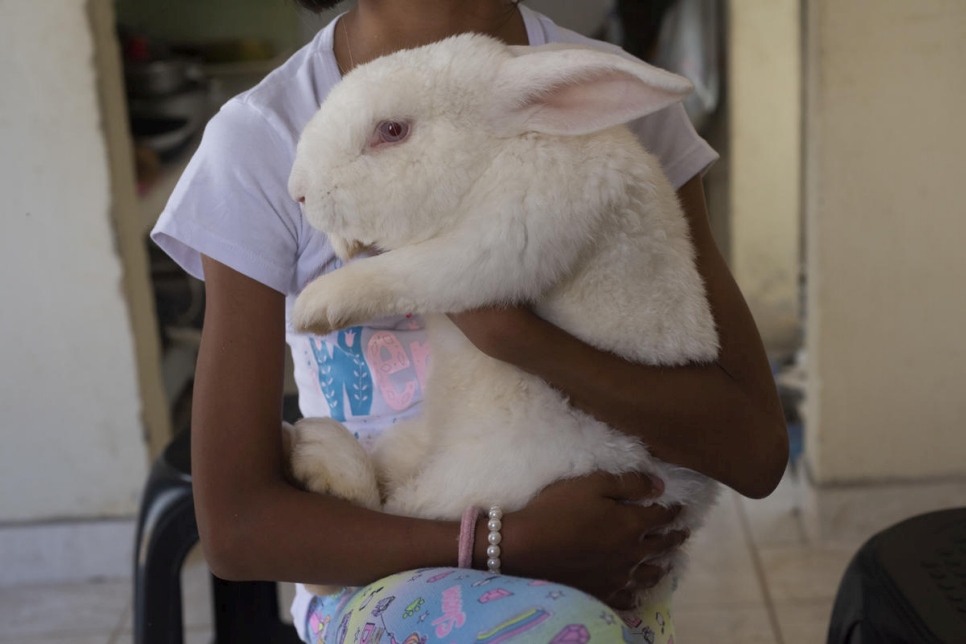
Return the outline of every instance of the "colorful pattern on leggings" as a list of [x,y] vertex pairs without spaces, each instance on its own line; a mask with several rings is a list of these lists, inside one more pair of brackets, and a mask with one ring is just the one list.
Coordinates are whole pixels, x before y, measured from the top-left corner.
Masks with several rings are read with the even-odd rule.
[[505,642],[559,644],[586,644],[590,642],[640,644],[674,644],[674,630],[668,606],[649,605],[631,613],[618,613],[582,591],[557,584],[466,569],[434,568],[406,572],[391,576],[364,587],[312,600],[305,628],[311,644],[431,644],[437,642],[448,644],[501,644]]

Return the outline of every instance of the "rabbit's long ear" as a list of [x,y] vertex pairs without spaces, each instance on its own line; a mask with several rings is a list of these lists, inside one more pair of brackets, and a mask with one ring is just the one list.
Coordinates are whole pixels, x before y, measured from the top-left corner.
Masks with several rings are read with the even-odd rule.
[[495,129],[502,135],[511,136],[528,131],[560,135],[579,135],[594,132],[625,123],[659,110],[681,100],[694,88],[687,79],[643,63],[593,49],[550,45],[541,47],[512,47],[515,57],[503,63],[491,100],[489,116]]

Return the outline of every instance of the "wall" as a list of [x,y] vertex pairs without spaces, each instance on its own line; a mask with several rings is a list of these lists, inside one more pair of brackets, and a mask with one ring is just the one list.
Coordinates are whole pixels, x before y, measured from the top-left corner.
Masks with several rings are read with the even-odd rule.
[[812,0],[807,3],[807,57],[806,206],[808,290],[806,338],[808,371],[807,458],[812,475],[820,484],[966,475],[966,334],[962,333],[966,310],[966,254],[963,250],[966,228],[962,191],[966,130],[961,109],[966,100],[966,4],[958,0]]
[[778,353],[794,349],[800,340],[800,324],[801,156],[801,109],[800,0],[776,0],[768,3],[757,0],[731,0],[729,7],[727,93],[729,121],[730,221],[730,265],[755,317],[766,346]]
[[111,218],[111,174],[97,87],[92,34],[85,1],[39,2],[32,0],[1,0],[0,9],[0,84],[0,192],[4,197],[4,214],[0,236],[0,289],[5,296],[0,347],[0,522],[130,515],[145,477],[147,461],[137,366],[122,269]]

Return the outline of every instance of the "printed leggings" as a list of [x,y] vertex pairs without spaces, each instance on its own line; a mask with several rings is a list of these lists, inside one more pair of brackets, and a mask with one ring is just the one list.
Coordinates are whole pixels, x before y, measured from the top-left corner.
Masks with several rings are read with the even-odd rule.
[[348,589],[336,595],[312,598],[305,627],[309,644],[494,644],[513,641],[522,644],[585,644],[589,642],[643,644],[674,644],[674,630],[668,606],[649,605],[632,612],[618,613],[587,594],[568,586],[468,569],[434,568],[399,573],[362,588]]

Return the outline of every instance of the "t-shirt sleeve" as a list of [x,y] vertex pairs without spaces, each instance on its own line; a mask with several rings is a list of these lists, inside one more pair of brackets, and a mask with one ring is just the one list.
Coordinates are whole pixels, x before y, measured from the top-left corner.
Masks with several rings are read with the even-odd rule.
[[[645,149],[658,158],[666,175],[676,191],[696,175],[703,175],[719,157],[712,147],[697,133],[687,116],[682,103],[675,104],[628,124],[638,137]],[[560,42],[592,47],[633,60],[637,63],[646,64],[614,44],[595,40],[556,25],[544,16],[540,16],[541,24],[548,42]]]
[[287,193],[287,181],[294,157],[294,144],[277,131],[256,108],[236,100],[226,104],[208,123],[198,150],[190,161],[151,234],[152,240],[193,276],[204,279],[200,255],[206,255],[282,293],[289,293],[294,287],[300,235],[300,220],[298,206]]
[[719,157],[712,147],[695,131],[681,103],[678,103],[635,121],[629,124],[645,148],[659,159],[663,169],[676,191],[695,176],[704,174]]

